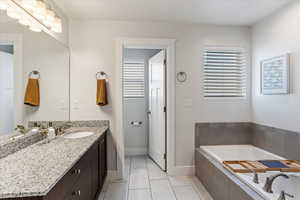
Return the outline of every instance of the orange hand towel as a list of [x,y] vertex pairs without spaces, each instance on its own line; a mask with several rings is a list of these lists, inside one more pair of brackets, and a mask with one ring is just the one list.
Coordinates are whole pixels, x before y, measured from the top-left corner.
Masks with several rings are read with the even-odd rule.
[[38,79],[33,79],[29,78],[28,81],[25,96],[24,100],[24,104],[26,104],[32,106],[39,106],[40,104],[40,98],[39,83]]
[[107,99],[107,95],[106,80],[104,79],[100,79],[102,80],[97,80],[97,89],[96,104],[102,106],[107,105],[108,103]]

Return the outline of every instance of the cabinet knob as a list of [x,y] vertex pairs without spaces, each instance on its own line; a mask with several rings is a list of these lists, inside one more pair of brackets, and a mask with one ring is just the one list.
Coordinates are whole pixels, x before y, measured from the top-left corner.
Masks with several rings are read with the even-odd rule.
[[79,190],[72,193],[74,194],[72,195],[76,196],[80,196],[81,195],[81,191]]
[[81,172],[81,170],[79,169],[75,169],[73,172],[73,174],[75,174],[79,175]]

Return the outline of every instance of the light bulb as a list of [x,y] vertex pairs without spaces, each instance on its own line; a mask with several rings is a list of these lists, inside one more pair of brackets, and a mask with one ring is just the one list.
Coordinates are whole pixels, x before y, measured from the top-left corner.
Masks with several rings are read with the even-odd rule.
[[46,16],[44,20],[43,21],[44,24],[49,27],[53,26],[55,18],[55,13],[51,10],[47,9],[46,14]]
[[0,10],[7,10],[8,7],[7,0],[0,0]]
[[40,20],[44,20],[46,16],[46,4],[42,1],[37,1],[36,7],[33,13],[33,16]]
[[23,16],[21,19],[20,18],[18,22],[22,25],[27,26],[31,25],[31,22]]
[[49,9],[47,9],[46,12],[46,19],[49,21],[54,21],[55,19],[55,12]]
[[15,19],[20,19],[21,17],[21,16],[20,12],[15,9],[14,9],[10,7],[8,7],[7,10],[7,15],[12,18]]
[[34,11],[37,5],[37,0],[24,0],[22,1],[22,5],[26,10],[30,11]]
[[60,33],[62,32],[62,22],[60,18],[56,17],[54,21],[53,26],[52,25],[51,30],[55,32]]
[[28,28],[32,31],[35,32],[40,32],[43,30],[36,25],[32,25]]

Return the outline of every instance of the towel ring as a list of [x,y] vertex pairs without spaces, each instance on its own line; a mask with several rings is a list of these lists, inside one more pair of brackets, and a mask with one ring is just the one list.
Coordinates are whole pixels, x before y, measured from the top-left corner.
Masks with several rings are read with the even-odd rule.
[[187,80],[187,76],[186,72],[181,72],[183,71],[177,73],[177,77],[176,77],[178,82],[182,83],[186,81]]
[[36,79],[40,79],[40,75],[39,71],[35,70],[34,70],[30,72],[28,76],[29,76],[30,79],[32,75],[36,75],[39,77]]
[[103,76],[106,80],[107,78],[108,77],[106,73],[102,71],[96,73],[96,78],[97,80],[101,79],[101,76]]

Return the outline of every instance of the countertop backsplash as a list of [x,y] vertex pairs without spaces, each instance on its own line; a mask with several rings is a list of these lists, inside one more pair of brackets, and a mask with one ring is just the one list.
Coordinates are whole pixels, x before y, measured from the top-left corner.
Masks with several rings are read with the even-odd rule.
[[52,122],[54,128],[55,127],[61,126],[68,122],[69,123],[71,124],[71,127],[96,127],[109,126],[109,120],[85,120],[87,121],[31,121],[28,123],[28,127],[31,128],[35,127],[34,126],[34,123],[37,123],[45,127],[47,127],[49,123],[50,122]]
[[11,137],[7,137],[1,141],[0,146],[0,159],[5,157],[22,149],[27,147],[44,139],[45,139],[46,136],[44,134],[36,133],[28,133],[24,135],[24,136],[13,139],[11,139],[17,135],[12,135]]
[[[29,132],[23,136],[12,139],[17,134],[12,134],[7,136],[3,136],[0,141],[0,159],[27,147],[40,141],[46,138],[47,137],[43,134],[37,133],[33,133]],[[86,121],[51,121],[54,127],[58,127],[61,126],[67,122],[69,122],[72,128],[73,127],[98,127],[109,126],[109,120],[90,120]],[[34,127],[34,123],[36,122],[44,127],[47,127],[50,121],[30,121],[28,124],[28,128],[31,128],[30,129]]]

